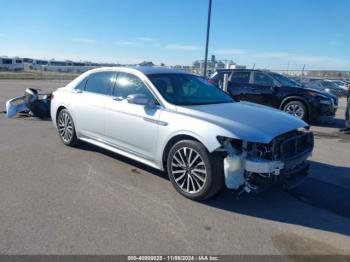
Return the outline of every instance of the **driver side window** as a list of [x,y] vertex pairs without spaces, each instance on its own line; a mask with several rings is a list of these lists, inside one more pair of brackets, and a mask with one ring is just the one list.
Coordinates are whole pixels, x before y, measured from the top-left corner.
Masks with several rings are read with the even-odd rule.
[[142,80],[135,76],[131,74],[125,73],[119,73],[116,81],[116,85],[114,89],[113,94],[114,97],[118,97],[124,99],[126,99],[129,95],[142,94],[146,96],[150,99],[154,99],[154,97]]
[[254,77],[254,84],[264,86],[274,86],[274,80],[272,78],[265,74],[260,72],[255,72]]

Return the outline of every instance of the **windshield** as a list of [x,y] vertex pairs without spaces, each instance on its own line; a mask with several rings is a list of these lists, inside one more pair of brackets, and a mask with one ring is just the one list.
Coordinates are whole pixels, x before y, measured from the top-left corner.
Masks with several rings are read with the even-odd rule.
[[220,89],[214,86],[205,80],[201,78],[194,75],[186,74],[152,74],[148,76],[151,81],[166,100],[171,103],[177,105],[203,105],[207,104],[230,103],[235,101],[231,97]]
[[284,86],[293,87],[300,87],[300,84],[299,84],[295,81],[284,76],[280,74],[274,73],[272,73],[272,76]]
[[344,82],[340,81],[333,81],[334,83],[341,86],[345,84]]
[[329,81],[324,81],[322,82],[324,87],[329,88],[338,88],[338,85],[333,82]]

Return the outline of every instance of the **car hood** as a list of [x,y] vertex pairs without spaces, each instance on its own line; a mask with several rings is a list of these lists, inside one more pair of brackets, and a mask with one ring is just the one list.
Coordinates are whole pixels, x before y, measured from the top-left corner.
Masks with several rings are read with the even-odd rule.
[[234,138],[251,142],[268,143],[277,136],[290,131],[300,128],[308,128],[309,126],[303,121],[295,117],[276,109],[248,102],[235,102],[233,103],[228,103],[208,105],[186,106],[177,107],[178,112],[194,118],[209,122],[223,129]]

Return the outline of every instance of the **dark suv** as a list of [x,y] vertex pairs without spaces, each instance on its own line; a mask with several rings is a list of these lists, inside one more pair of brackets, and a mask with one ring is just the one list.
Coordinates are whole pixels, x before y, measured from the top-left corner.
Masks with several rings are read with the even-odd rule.
[[252,102],[280,109],[288,113],[298,117],[306,121],[314,121],[320,116],[334,116],[338,106],[338,99],[336,96],[319,91],[311,89],[304,88],[294,81],[280,74],[268,71],[241,69],[227,69],[217,71],[208,81],[221,88],[225,74],[228,74],[228,85],[227,90],[235,99]]

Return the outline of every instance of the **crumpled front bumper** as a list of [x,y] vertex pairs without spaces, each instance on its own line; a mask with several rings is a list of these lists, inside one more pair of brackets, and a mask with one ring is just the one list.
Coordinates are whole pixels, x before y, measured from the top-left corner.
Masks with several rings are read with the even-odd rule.
[[[245,153],[237,154],[237,152],[228,146],[227,149],[229,153],[224,159],[224,171],[226,187],[230,189],[249,192],[260,192],[273,185],[282,183],[289,187],[295,185],[297,180],[299,180],[307,175],[309,167],[309,162],[306,160],[311,156],[313,148],[313,135],[312,134],[304,134],[286,139],[280,144],[280,151],[281,155],[279,160],[270,160],[259,157],[252,157]],[[300,151],[296,150],[300,145],[304,141],[309,143],[307,147]],[[295,146],[295,153],[291,153],[290,150],[293,150],[293,146]]]
[[308,174],[310,165],[308,161],[306,161],[294,169],[290,171],[288,171],[282,172],[281,177],[282,178],[281,182],[285,187],[285,188],[289,190],[299,185]]
[[338,100],[331,99],[331,103],[329,104],[323,104],[319,102],[316,102],[311,104],[311,112],[310,112],[312,120],[322,116],[331,116],[331,117],[335,116],[338,108]]

